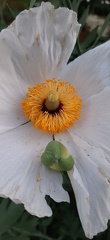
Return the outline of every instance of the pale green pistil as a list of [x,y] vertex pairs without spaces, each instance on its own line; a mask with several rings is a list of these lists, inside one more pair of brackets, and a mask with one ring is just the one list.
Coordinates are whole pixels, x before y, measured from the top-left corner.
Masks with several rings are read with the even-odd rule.
[[54,90],[50,90],[48,93],[45,103],[45,107],[50,111],[54,111],[55,110],[59,107],[59,103],[58,92]]

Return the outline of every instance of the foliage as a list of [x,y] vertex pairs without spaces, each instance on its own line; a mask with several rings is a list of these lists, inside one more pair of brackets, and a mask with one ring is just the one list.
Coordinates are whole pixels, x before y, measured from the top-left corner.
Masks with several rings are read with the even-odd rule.
[[[22,204],[17,205],[13,203],[8,199],[0,199],[0,240],[57,240],[80,240],[82,239],[87,240],[84,234],[78,215],[75,201],[73,191],[66,173],[63,174],[64,181],[64,185],[65,189],[69,192],[71,200],[71,204],[65,203],[56,203],[51,199],[47,196],[46,198],[54,213],[52,217],[48,218],[38,218],[27,213],[24,209]],[[84,0],[51,0],[50,2],[56,7],[63,6],[67,7],[76,11],[78,15],[79,21],[82,24],[79,36],[74,50],[71,56],[70,61],[74,59],[88,50],[104,42],[108,39],[102,36],[103,33],[110,20],[110,5],[105,4],[101,4],[101,1],[92,1],[88,2]],[[26,8],[29,9],[30,7],[39,6],[41,1],[41,0],[5,0],[0,2],[0,30],[8,26],[12,22],[19,12]],[[97,13],[101,12],[106,13],[105,21],[102,27],[99,32],[97,26],[90,32],[87,33],[85,38],[86,26],[86,19],[90,12]],[[93,240],[110,240],[110,222],[106,231],[93,238]]]

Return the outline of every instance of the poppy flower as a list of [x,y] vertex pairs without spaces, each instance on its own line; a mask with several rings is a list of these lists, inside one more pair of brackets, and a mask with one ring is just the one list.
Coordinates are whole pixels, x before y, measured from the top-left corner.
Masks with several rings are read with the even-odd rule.
[[28,212],[39,217],[51,216],[52,212],[46,201],[45,196],[48,195],[57,202],[65,201],[69,202],[69,196],[62,186],[62,176],[58,168],[54,163],[49,165],[50,167],[43,165],[41,160],[45,151],[49,149],[48,144],[53,144],[50,151],[54,148],[57,156],[57,149],[56,144],[62,149],[61,156],[63,160],[74,159],[73,163],[69,169],[66,161],[66,168],[62,170],[68,170],[68,175],[72,185],[76,200],[79,216],[86,236],[91,238],[99,232],[104,231],[107,227],[107,223],[110,216],[110,166],[109,162],[110,146],[110,77],[109,63],[110,57],[110,41],[84,54],[72,62],[68,64],[67,63],[76,41],[80,26],[77,21],[77,16],[75,12],[66,8],[60,8],[56,9],[49,3],[42,3],[40,7],[35,8],[23,11],[17,16],[15,21],[7,28],[0,33],[0,167],[0,196],[9,198],[16,203],[23,203]]

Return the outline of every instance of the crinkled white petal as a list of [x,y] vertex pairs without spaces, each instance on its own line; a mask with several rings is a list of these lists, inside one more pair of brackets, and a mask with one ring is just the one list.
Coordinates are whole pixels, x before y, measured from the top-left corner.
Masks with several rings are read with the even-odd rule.
[[74,169],[68,172],[73,189],[75,194],[77,206],[80,218],[85,234],[89,238],[91,238],[98,233],[105,230],[107,227],[108,220],[110,219],[110,185],[107,179],[110,179],[110,165],[106,159],[103,150],[88,144],[87,142],[82,139],[72,135],[67,132],[56,136],[56,139],[61,141],[67,148],[74,158],[75,162]]
[[98,94],[95,95],[83,102],[83,105],[80,118],[75,125],[68,130],[70,132],[74,135],[75,134],[86,140],[89,143],[95,146],[100,147],[104,150],[104,151],[108,160],[110,161],[110,87],[106,87],[105,89]]
[[27,120],[24,115],[23,111],[21,107],[21,103],[22,99],[24,96],[25,90],[24,92],[25,87],[25,83],[21,86],[19,82],[18,81],[13,65],[12,61],[11,63],[11,58],[9,49],[8,49],[2,39],[0,42],[0,133],[4,132],[8,130],[16,127],[21,125],[22,124],[27,121]]
[[49,3],[42,3],[41,7],[26,10],[19,14],[16,19],[8,28],[3,30],[0,34],[0,117],[0,133],[4,132],[8,130],[16,127],[27,121],[27,120],[24,116],[21,106],[21,102],[23,97],[25,97],[27,90],[27,88],[37,83],[37,82],[44,81],[49,78],[53,78],[60,74],[63,68],[67,62],[76,41],[76,37],[77,37],[80,26],[77,21],[77,17],[76,13],[65,8],[60,8],[55,10],[53,6]]
[[66,66],[63,73],[62,78],[74,85],[78,91],[78,95],[82,98],[85,99],[93,95],[94,94],[98,93],[102,90],[107,86],[110,86],[110,41],[107,42],[91,50],[80,56],[75,60]]
[[41,164],[40,158],[48,142],[52,140],[52,136],[43,134],[42,132],[38,131],[32,127],[31,123],[29,123],[24,125],[10,131],[4,133],[0,135],[0,196],[8,197],[17,203],[23,203],[27,211],[34,215],[37,215],[38,217],[51,216],[52,212],[45,199],[45,196],[48,195],[53,199],[58,202],[65,201],[69,201],[69,197],[67,192],[63,189],[62,184],[62,177],[60,173],[46,168]]
[[40,7],[35,8],[23,11],[17,16],[15,21],[6,29],[0,34],[1,38],[5,41],[11,50],[11,58],[14,65],[15,70],[18,75],[20,81],[24,81],[29,86],[33,85],[40,81],[45,81],[46,79],[58,77],[60,76],[62,69],[66,64],[74,47],[79,30],[80,26],[77,21],[77,14],[71,10],[65,8],[61,8],[55,9],[51,3],[42,3]]

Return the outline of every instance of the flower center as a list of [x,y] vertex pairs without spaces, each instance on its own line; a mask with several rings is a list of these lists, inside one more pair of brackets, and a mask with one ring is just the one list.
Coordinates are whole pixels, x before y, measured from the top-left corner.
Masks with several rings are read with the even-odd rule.
[[25,116],[29,119],[30,119],[34,126],[36,128],[48,133],[53,133],[51,134],[59,133],[66,130],[66,129],[75,124],[76,120],[78,120],[80,116],[80,112],[82,104],[82,100],[76,94],[76,89],[71,85],[67,82],[62,81],[54,79],[50,80],[46,80],[45,82],[37,84],[31,88],[29,88],[25,98],[23,100],[21,104],[24,111]]
[[52,111],[56,110],[58,107],[60,103],[59,102],[59,96],[58,92],[54,90],[50,90],[47,95],[47,97],[45,103],[45,108],[46,106],[47,110]]

